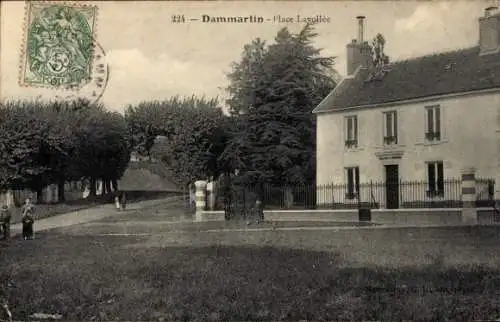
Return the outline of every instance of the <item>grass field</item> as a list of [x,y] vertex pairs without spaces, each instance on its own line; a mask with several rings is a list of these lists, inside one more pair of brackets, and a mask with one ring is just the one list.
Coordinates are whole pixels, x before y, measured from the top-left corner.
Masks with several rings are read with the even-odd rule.
[[[15,319],[26,319],[35,312],[61,313],[64,320],[146,320],[150,321],[191,320],[399,320],[468,321],[478,319],[494,319],[500,317],[500,227],[479,227],[380,229],[347,229],[312,231],[242,231],[208,232],[218,228],[240,228],[242,223],[197,223],[159,224],[160,210],[147,209],[138,214],[123,215],[114,223],[109,220],[45,232],[39,232],[35,241],[12,240],[9,246],[1,249],[0,296],[7,298]],[[125,226],[130,236],[99,235],[122,232]],[[170,219],[177,214],[175,209],[164,209]]]

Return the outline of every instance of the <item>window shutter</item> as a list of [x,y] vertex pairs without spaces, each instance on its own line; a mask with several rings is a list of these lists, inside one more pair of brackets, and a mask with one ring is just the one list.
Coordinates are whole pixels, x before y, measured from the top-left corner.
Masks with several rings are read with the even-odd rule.
[[350,194],[352,194],[354,189],[354,184],[353,179],[354,181],[353,174],[353,169],[351,168],[347,168],[347,183],[348,187],[347,187],[349,195]]
[[428,163],[427,168],[428,166],[428,181],[429,191],[434,191],[435,189],[435,178],[434,167],[434,163]]
[[435,113],[435,132],[440,132],[441,128],[440,123],[440,107],[437,107],[434,109]]
[[347,131],[346,135],[347,139],[348,140],[352,139],[352,118],[348,117],[347,120]]
[[354,168],[355,172],[355,178],[356,192],[360,193],[359,192],[360,179],[359,176],[359,167],[355,167],[357,168]]
[[428,133],[432,133],[434,131],[433,120],[433,112],[432,108],[427,108],[427,131]]
[[444,169],[443,164],[444,163],[441,162],[437,163],[437,185],[438,191],[444,191]]
[[354,127],[353,139],[356,140],[358,139],[358,127],[357,116],[355,116],[354,118],[353,116],[353,122],[354,124],[353,129]]
[[387,113],[385,114],[386,132],[386,136],[391,136],[392,134],[392,126],[391,117],[392,117],[391,113]]
[[393,119],[393,136],[398,137],[397,124],[397,112],[394,112]]

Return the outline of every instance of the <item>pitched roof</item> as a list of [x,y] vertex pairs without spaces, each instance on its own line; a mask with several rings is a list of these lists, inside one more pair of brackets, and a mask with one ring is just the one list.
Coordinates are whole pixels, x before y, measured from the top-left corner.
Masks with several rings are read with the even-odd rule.
[[338,110],[350,107],[388,103],[432,96],[481,90],[496,88],[500,88],[500,53],[484,55],[479,55],[479,46],[471,48],[419,57],[390,64],[383,67],[371,68],[359,68],[352,78],[346,78],[314,109],[314,113]]

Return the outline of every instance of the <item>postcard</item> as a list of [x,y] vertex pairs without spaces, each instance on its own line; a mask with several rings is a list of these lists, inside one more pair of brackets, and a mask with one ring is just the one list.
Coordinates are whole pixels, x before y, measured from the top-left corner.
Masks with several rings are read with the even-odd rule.
[[500,1],[312,1],[2,1],[0,10],[0,321],[292,321],[499,320],[500,260]]

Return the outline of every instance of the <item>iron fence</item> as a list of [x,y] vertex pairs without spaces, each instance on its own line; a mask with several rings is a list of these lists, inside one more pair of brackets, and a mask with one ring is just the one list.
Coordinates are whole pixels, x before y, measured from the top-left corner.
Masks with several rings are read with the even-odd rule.
[[[462,208],[462,183],[460,179],[450,178],[438,183],[430,184],[426,181],[401,181],[392,183],[371,181],[356,185],[340,184],[310,185],[281,185],[263,184],[258,188],[254,186],[239,187],[239,196],[242,192],[247,196],[254,196],[252,200],[246,197],[241,206],[245,208],[245,203],[253,204],[258,195],[262,202],[264,209],[346,209],[369,208],[375,209],[380,208]],[[494,203],[494,179],[478,178],[476,182],[476,207],[491,207]],[[218,186],[216,193],[215,210],[224,210],[223,188]],[[241,199],[236,193],[234,198]]]
[[373,181],[353,186],[345,184],[335,184],[321,185],[316,188],[317,192],[316,205],[316,209],[331,209],[380,208],[448,208],[461,207],[461,181],[457,179],[445,179],[442,183],[434,184],[424,181],[377,182]]
[[479,178],[476,181],[476,207],[493,207],[495,204],[495,200],[494,196],[495,192],[495,179]]

